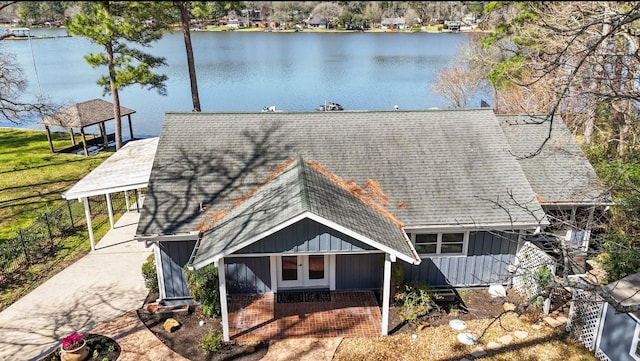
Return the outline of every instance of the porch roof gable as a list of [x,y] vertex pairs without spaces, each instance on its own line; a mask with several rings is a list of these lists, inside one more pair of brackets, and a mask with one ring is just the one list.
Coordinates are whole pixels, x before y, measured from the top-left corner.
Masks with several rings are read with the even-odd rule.
[[196,246],[189,265],[197,269],[212,263],[288,226],[304,219],[309,218],[410,263],[419,263],[420,259],[403,230],[399,221],[375,206],[346,189],[313,164],[305,163],[299,156],[238,204],[221,218],[219,212],[211,215],[211,222],[202,224],[203,236]]

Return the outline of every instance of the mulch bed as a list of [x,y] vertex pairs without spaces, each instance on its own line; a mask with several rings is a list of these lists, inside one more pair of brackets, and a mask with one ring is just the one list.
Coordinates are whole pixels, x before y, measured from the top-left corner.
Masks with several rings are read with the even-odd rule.
[[[225,343],[221,349],[212,353],[206,353],[199,347],[200,341],[206,335],[211,332],[221,331],[220,319],[212,319],[203,315],[200,308],[196,306],[191,308],[189,312],[177,312],[171,315],[152,313],[145,309],[138,310],[138,315],[142,322],[165,344],[177,353],[192,361],[220,361],[224,360],[257,361],[266,355],[269,346],[267,342],[249,345],[238,344],[233,342]],[[522,300],[514,291],[510,290],[505,299],[500,297],[494,298],[489,295],[486,288],[460,291],[458,300],[450,302],[440,302],[435,310],[415,323],[402,322],[399,317],[399,307],[395,306],[390,307],[389,321],[390,329],[390,335],[415,332],[418,328],[427,326],[432,327],[448,324],[451,319],[458,319],[466,321],[477,319],[490,319],[499,315],[504,311],[503,306],[505,300],[512,300],[515,304]],[[164,321],[169,317],[176,319],[181,325],[177,330],[171,333],[165,331],[162,326]],[[157,295],[150,294],[146,303],[151,303],[155,301]],[[202,327],[199,321],[204,321]]]
[[[201,308],[193,305],[188,312],[175,312],[171,314],[149,312],[145,309],[138,309],[138,317],[157,338],[175,352],[192,361],[221,361],[226,360],[249,361],[257,361],[262,359],[268,351],[268,343],[246,344],[240,344],[233,342],[223,343],[221,348],[214,352],[206,352],[200,346],[203,337],[213,332],[222,332],[220,319],[213,319],[202,314]],[[173,318],[180,323],[180,327],[170,333],[164,330],[163,323],[169,317]],[[145,303],[152,303],[158,296],[150,294]],[[200,321],[205,321],[201,326]]]

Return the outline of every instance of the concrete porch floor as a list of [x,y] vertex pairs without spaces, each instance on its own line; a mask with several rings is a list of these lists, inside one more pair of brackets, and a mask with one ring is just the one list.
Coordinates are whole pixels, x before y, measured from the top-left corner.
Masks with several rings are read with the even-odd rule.
[[273,340],[277,339],[309,337],[368,336],[381,336],[381,312],[374,293],[370,291],[359,291],[357,292],[331,292],[331,301],[278,303],[273,293],[258,295],[230,295],[228,299],[229,317],[229,331],[231,340],[235,340],[240,342]]

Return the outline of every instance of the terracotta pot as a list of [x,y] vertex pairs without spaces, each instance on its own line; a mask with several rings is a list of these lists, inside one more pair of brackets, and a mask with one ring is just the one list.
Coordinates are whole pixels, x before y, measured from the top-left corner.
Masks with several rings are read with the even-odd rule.
[[69,350],[64,350],[61,345],[60,356],[62,361],[84,361],[88,357],[89,353],[89,349],[86,345],[86,341],[83,341],[83,344],[79,347],[75,349]]

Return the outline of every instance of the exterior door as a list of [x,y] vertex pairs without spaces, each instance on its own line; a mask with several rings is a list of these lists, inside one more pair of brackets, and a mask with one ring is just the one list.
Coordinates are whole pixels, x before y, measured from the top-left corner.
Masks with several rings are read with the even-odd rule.
[[293,255],[291,256],[279,256],[277,260],[278,288],[292,288],[315,287],[329,287],[329,261],[327,255]]

